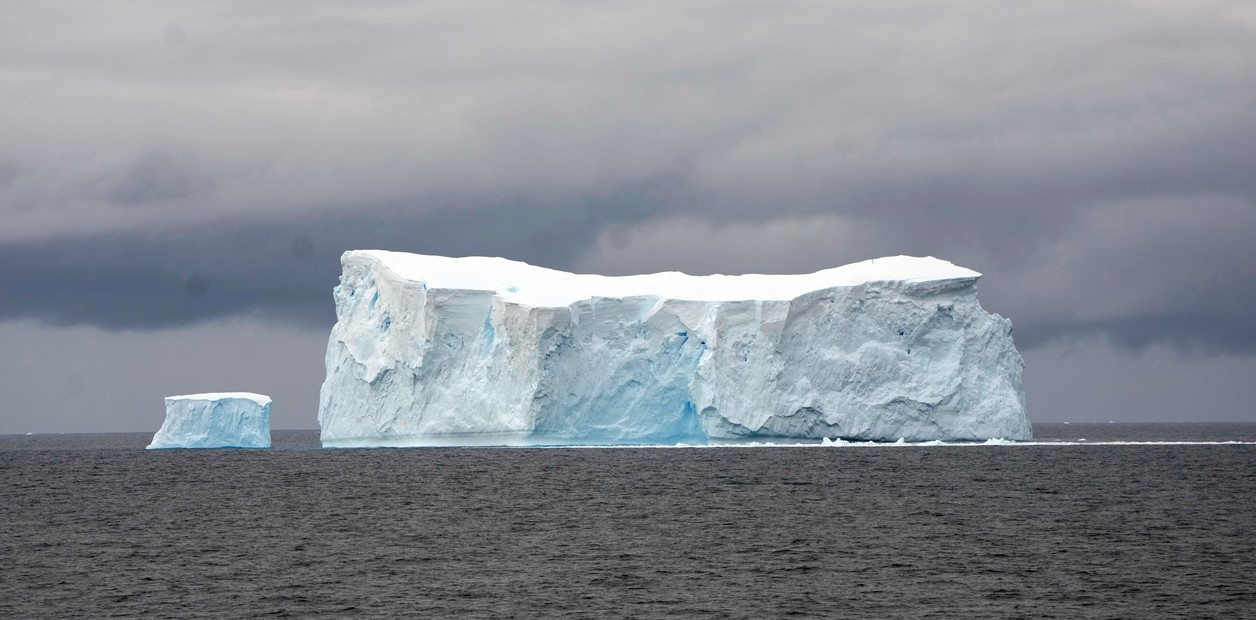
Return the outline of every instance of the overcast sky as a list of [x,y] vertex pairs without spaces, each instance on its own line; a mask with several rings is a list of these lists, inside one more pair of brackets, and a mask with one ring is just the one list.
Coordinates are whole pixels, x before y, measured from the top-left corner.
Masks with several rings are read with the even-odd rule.
[[1011,318],[1024,356],[1030,419],[1037,421],[1256,421],[1256,36],[1256,4],[1249,0],[994,2],[690,1],[581,2],[0,2],[0,433],[156,430],[165,394],[244,389],[271,394],[276,428],[313,428],[341,251],[377,248],[450,255],[499,255],[560,269],[618,274],[653,271],[799,273],[884,255],[934,255],[983,272],[979,295],[985,308]]

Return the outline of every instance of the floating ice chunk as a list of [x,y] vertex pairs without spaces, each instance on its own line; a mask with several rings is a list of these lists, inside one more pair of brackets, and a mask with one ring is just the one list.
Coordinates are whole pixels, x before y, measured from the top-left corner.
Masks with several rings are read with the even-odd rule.
[[1030,439],[1032,432],[1025,414],[1021,357],[1012,343],[1010,321],[982,310],[975,295],[978,273],[935,258],[888,257],[803,275],[690,276],[676,272],[620,277],[565,273],[498,258],[452,258],[379,251],[349,251],[342,256],[342,278],[334,293],[338,320],[329,339],[319,413],[322,443],[329,447],[431,445],[705,444],[709,441],[837,438],[859,441],[983,441],[991,438]]
[[267,448],[271,446],[269,417],[271,400],[268,396],[243,392],[230,393],[211,393],[173,396],[165,398],[166,416],[163,424],[147,449],[184,448]]

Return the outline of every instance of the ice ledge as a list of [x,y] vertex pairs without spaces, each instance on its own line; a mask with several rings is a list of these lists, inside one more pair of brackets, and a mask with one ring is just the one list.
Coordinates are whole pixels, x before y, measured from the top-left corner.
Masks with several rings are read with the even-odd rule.
[[344,253],[342,261],[346,263],[362,260],[377,263],[401,279],[416,282],[429,289],[489,291],[507,302],[536,307],[565,307],[582,300],[598,298],[656,297],[686,301],[787,301],[815,291],[838,287],[851,287],[874,282],[942,285],[950,282],[961,286],[977,281],[981,273],[932,257],[893,256],[873,259],[807,274],[785,275],[763,275],[759,274],[694,276],[678,272],[668,272],[628,276],[609,276],[569,273],[496,257],[446,257],[377,250],[357,250]]

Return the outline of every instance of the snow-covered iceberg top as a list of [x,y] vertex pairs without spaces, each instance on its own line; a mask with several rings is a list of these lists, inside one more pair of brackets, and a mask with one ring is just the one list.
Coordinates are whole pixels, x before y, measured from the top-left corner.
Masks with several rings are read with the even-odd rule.
[[540,307],[561,307],[592,297],[619,298],[646,296],[695,301],[789,300],[808,292],[835,287],[849,287],[874,282],[900,282],[913,283],[950,280],[975,281],[982,274],[933,257],[894,256],[869,260],[807,274],[791,275],[764,275],[760,274],[695,276],[677,272],[668,272],[628,276],[610,276],[569,273],[496,257],[468,257],[456,258],[377,250],[347,252],[346,258],[359,257],[376,261],[400,278],[424,283],[429,288],[438,289],[491,291],[495,296],[512,303]]
[[330,337],[318,418],[325,446],[680,443],[788,438],[894,441],[1029,439],[1032,431],[1025,414],[1021,357],[1012,343],[1010,321],[982,310],[975,295],[978,273],[935,258],[888,257],[802,275],[692,276],[676,273],[615,277],[566,273],[499,258],[452,258],[370,250],[344,253],[340,285],[334,291],[338,319]]
[[217,401],[229,399],[237,399],[250,400],[260,406],[270,405],[273,401],[269,396],[248,392],[218,392],[214,393],[206,393],[170,396],[165,398],[166,401],[177,400],[202,401]]
[[172,396],[165,398],[166,418],[147,449],[184,448],[267,448],[271,447],[269,414],[272,400],[268,396],[246,392],[222,392]]

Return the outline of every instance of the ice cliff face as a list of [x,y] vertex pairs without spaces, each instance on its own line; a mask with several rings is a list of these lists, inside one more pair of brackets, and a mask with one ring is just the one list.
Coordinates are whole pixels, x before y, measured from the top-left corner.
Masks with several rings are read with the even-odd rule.
[[1010,322],[979,307],[974,286],[980,274],[934,258],[890,257],[799,276],[692,276],[670,273],[615,278],[559,272],[498,258],[450,258],[377,251],[351,251],[342,256],[343,275],[335,293],[338,320],[330,336],[319,414],[322,444],[331,447],[412,445],[688,443],[759,438],[840,438],[867,440],[970,440],[1031,438],[1021,381],[1023,361],[1012,342]]
[[182,448],[267,448],[271,446],[269,417],[271,400],[268,396],[250,393],[239,392],[172,396],[165,399],[166,419],[147,449]]

